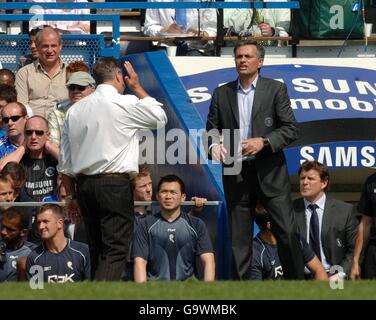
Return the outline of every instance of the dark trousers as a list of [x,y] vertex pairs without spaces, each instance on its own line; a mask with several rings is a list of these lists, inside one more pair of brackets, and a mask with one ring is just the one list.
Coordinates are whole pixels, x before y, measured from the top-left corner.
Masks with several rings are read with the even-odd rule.
[[92,272],[92,277],[96,280],[119,281],[125,269],[125,265],[129,250],[131,237],[133,233],[133,219],[134,221],[132,192],[129,180],[126,176],[112,176],[98,175],[96,176],[79,176],[77,180],[78,198],[84,221],[87,232],[88,243],[90,248]]
[[271,216],[271,226],[272,232],[277,239],[279,256],[282,266],[285,278],[290,279],[304,279],[304,265],[301,247],[293,213],[292,204],[290,196],[290,190],[286,190],[280,195],[273,197],[269,197],[265,196],[259,184],[254,161],[243,163],[242,170],[240,175],[231,177],[234,183],[225,187],[226,201],[229,214],[229,220],[232,243],[232,275],[233,279],[247,280],[250,276],[250,268],[252,252],[253,230],[253,224],[252,213],[254,212],[257,201],[261,201],[264,206]]

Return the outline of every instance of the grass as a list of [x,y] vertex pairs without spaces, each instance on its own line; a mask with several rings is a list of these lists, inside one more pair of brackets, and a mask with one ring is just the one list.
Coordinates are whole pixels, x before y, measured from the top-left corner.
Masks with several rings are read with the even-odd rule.
[[43,290],[32,290],[27,283],[6,283],[0,284],[0,299],[61,299],[78,300],[85,299],[126,300],[230,300],[270,300],[284,300],[288,300],[355,299],[365,300],[376,299],[376,281],[364,281],[355,282],[345,281],[343,290],[334,290],[330,288],[329,283],[325,282],[301,281],[285,281],[243,282],[221,281],[210,283],[205,283],[197,281],[175,282],[151,282],[140,285],[129,282],[93,282],[53,285],[45,285]]

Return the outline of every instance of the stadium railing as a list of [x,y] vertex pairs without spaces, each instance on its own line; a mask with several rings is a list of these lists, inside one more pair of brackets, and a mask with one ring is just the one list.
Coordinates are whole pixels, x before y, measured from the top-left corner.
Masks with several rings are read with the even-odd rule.
[[[208,40],[214,40],[218,54],[225,41],[232,41],[239,40],[239,37],[224,37],[223,30],[223,9],[230,8],[283,8],[296,9],[300,7],[298,1],[282,2],[214,2],[207,2],[135,2],[86,2],[75,3],[67,2],[45,3],[31,2],[10,2],[0,3],[0,9],[11,10],[22,10],[23,14],[0,14],[0,21],[23,21],[23,34],[18,35],[0,34],[0,61],[4,67],[16,72],[19,57],[29,52],[28,43],[28,22],[35,16],[26,12],[33,6],[39,6],[45,9],[64,9],[68,8],[85,9],[91,9],[93,14],[85,15],[47,14],[42,16],[44,21],[52,20],[71,21],[91,21],[91,35],[62,35],[63,45],[62,55],[65,62],[70,62],[76,60],[85,60],[91,69],[94,62],[102,57],[109,56],[119,59],[120,51],[120,41],[152,41],[156,40],[161,42],[174,40],[176,38],[120,36],[120,14],[114,12],[103,14],[96,13],[97,9],[106,10],[121,9],[119,10],[134,9],[163,8],[194,8],[198,9],[211,8],[218,10],[218,33],[217,37],[204,38]],[[110,35],[96,34],[96,21],[112,21],[112,31]],[[290,41],[292,37],[256,37],[255,40],[281,40]],[[123,12],[122,15],[138,15],[138,12]],[[202,36],[195,39],[204,39]],[[243,37],[247,39],[253,37]]]

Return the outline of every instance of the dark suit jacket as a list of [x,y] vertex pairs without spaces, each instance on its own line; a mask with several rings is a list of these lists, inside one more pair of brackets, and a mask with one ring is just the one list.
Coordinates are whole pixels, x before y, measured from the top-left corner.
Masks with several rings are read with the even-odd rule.
[[[343,268],[345,273],[348,275],[351,269],[352,258],[354,250],[357,227],[357,221],[353,213],[353,206],[345,202],[327,197],[325,203],[321,233],[321,240],[324,253],[326,258],[331,265],[341,265]],[[294,210],[297,224],[302,237],[307,238],[307,227],[306,222],[305,207],[303,198],[293,201]]]
[[[264,148],[260,153],[256,155],[256,166],[259,182],[263,192],[266,196],[271,197],[283,194],[290,191],[290,186],[285,158],[283,152],[283,148],[287,146],[295,140],[298,136],[298,130],[295,118],[291,107],[286,85],[278,81],[266,78],[259,77],[256,86],[252,114],[252,137],[265,137],[269,139],[270,143],[270,147]],[[237,99],[237,80],[226,84],[214,90],[207,121],[207,131],[217,128],[220,133],[224,129],[239,129],[239,113]],[[234,189],[234,185],[238,181],[238,177],[234,176],[224,176],[223,182],[226,194]],[[206,144],[207,148],[213,143],[219,143],[219,136],[209,134]],[[234,157],[234,143],[233,130],[230,130],[232,134],[230,144],[230,148],[224,144],[231,156]]]

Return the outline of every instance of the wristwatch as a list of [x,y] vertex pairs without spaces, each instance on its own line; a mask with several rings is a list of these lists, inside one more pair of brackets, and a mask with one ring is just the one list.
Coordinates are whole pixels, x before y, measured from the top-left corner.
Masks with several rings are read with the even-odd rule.
[[69,195],[68,194],[65,198],[65,200],[76,200],[77,198],[77,196],[73,194]]
[[266,147],[270,145],[270,142],[268,138],[264,137],[262,137],[263,141],[264,147]]

